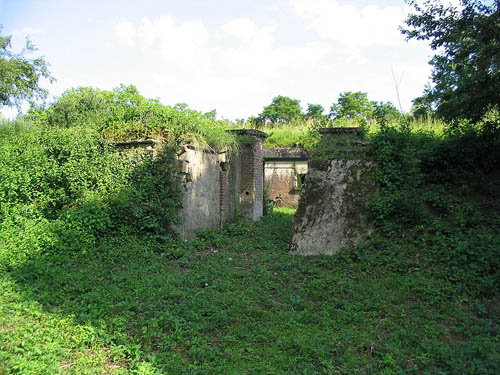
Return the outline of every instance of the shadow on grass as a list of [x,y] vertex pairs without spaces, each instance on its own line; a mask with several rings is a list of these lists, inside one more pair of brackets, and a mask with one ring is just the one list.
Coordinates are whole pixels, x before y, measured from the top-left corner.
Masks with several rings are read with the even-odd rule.
[[293,214],[278,210],[258,223],[237,221],[226,226],[222,232],[204,231],[192,242],[174,240],[161,244],[150,237],[115,233],[102,238],[94,251],[65,258],[46,256],[30,261],[10,275],[22,291],[23,302],[37,301],[47,313],[60,315],[78,325],[92,327],[95,338],[82,344],[90,348],[101,347],[115,353],[114,362],[126,373],[149,374],[333,374],[375,373],[392,374],[406,373],[495,374],[500,363],[498,342],[494,339],[499,327],[492,319],[499,306],[479,314],[474,311],[482,306],[479,301],[465,302],[460,296],[454,297],[453,284],[427,276],[426,271],[413,268],[410,274],[402,271],[408,267],[408,261],[393,270],[374,256],[360,252],[332,257],[301,257],[287,254],[292,232]]
[[236,365],[227,352],[225,344],[216,342],[219,335],[228,326],[243,325],[248,333],[252,330],[251,325],[265,315],[265,309],[258,307],[262,292],[266,294],[269,271],[265,263],[268,258],[278,258],[286,254],[294,215],[278,212],[256,224],[239,221],[230,224],[220,233],[205,230],[195,241],[187,242],[172,238],[167,242],[160,243],[152,236],[112,233],[100,239],[95,248],[83,254],[60,255],[56,256],[45,255],[29,260],[17,270],[10,272],[10,276],[21,289],[24,301],[35,301],[42,305],[45,312],[57,314],[71,319],[74,324],[94,327],[96,346],[120,348],[118,356],[124,368],[137,370],[148,364],[151,373],[215,373]]

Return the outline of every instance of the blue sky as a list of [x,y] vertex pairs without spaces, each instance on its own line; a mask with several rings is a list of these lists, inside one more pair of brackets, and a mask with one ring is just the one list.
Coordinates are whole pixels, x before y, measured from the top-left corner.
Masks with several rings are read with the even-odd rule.
[[[220,118],[244,118],[257,114],[278,94],[300,99],[304,108],[310,103],[319,103],[328,109],[342,91],[365,91],[371,100],[397,102],[393,71],[398,81],[402,107],[407,112],[411,106],[411,100],[421,94],[430,74],[429,60],[432,52],[425,42],[406,42],[398,30],[407,13],[404,2],[393,0],[372,1],[316,0],[256,0],[250,1],[228,0],[120,0],[0,0],[0,23],[3,27],[2,35],[13,35],[13,49],[21,49],[28,34],[51,66],[50,70],[57,81],[53,84],[43,83],[53,96],[60,96],[65,89],[80,86],[91,86],[103,89],[110,89],[122,83],[136,85],[143,96],[160,99],[164,104],[187,103],[192,108],[204,111],[216,109]],[[4,115],[11,116],[16,112],[3,109]]]

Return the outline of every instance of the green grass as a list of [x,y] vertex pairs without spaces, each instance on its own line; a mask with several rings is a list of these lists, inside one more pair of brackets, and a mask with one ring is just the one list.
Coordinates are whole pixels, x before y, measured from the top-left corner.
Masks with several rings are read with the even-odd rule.
[[500,370],[500,304],[497,297],[474,297],[457,288],[452,280],[440,276],[438,267],[426,267],[424,250],[417,247],[423,242],[409,239],[390,244],[374,240],[369,247],[332,257],[302,257],[287,254],[292,232],[293,209],[278,209],[258,223],[237,222],[228,226],[220,234],[205,230],[192,242],[159,243],[149,238],[116,233],[101,239],[95,250],[89,253],[57,256],[42,254],[29,260],[21,268],[0,274],[0,374],[387,374],[497,374]]
[[377,166],[378,190],[367,206],[375,231],[367,243],[333,257],[304,257],[287,254],[292,232],[293,210],[278,209],[259,223],[236,221],[219,233],[204,230],[192,243],[171,238],[167,229],[174,220],[181,187],[170,171],[168,153],[155,159],[121,160],[95,130],[86,127],[46,128],[17,123],[0,128],[0,356],[0,374],[42,375],[47,374],[468,374],[500,374],[500,269],[498,253],[500,246],[498,131],[469,129],[458,135],[388,128],[372,135],[370,148]]
[[[264,142],[264,146],[271,148],[280,147],[300,147],[309,151],[313,150],[321,138],[317,129],[324,127],[357,127],[364,126],[368,137],[378,134],[381,130],[381,125],[374,120],[367,121],[363,126],[357,119],[338,119],[340,120],[331,121],[320,124],[305,120],[300,121],[296,121],[290,124],[269,124],[260,129],[269,135]],[[439,137],[445,134],[447,127],[443,121],[430,118],[412,120],[405,124],[412,133],[424,132]],[[401,123],[392,122],[387,125],[390,127],[401,128]]]
[[283,126],[285,127],[273,128],[265,128],[259,129],[268,134],[268,138],[266,138],[264,142],[264,146],[272,148],[277,147],[299,147],[303,146],[305,140],[308,136],[309,127],[307,126],[293,127],[295,126]]

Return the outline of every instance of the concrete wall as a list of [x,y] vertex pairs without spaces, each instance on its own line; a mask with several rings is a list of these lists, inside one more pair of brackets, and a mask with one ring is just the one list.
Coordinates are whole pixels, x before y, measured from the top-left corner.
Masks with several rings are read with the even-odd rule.
[[[181,220],[181,224],[173,228],[185,238],[193,238],[198,231],[205,229],[219,229],[226,223],[231,220],[238,209],[253,220],[259,220],[263,213],[263,176],[262,141],[266,136],[264,132],[243,129],[237,131],[242,140],[238,153],[216,153],[202,148],[198,145],[183,145],[181,150],[176,156],[179,172],[183,177],[184,192],[183,197],[183,206],[179,213]],[[143,156],[148,155],[155,157],[159,150],[163,146],[161,142],[151,139],[120,142],[116,144],[122,157],[140,161]]]
[[324,134],[323,139],[318,147],[321,151],[321,155],[315,155],[309,163],[309,167],[294,223],[294,232],[291,248],[293,253],[304,255],[332,255],[345,248],[352,247],[371,233],[371,228],[366,218],[365,203],[376,189],[375,178],[375,166],[365,156],[364,147],[366,143],[361,138],[361,134],[355,129],[330,129]]
[[183,206],[180,213],[181,223],[176,230],[185,238],[191,238],[199,231],[203,229],[219,229],[222,224],[221,196],[224,189],[223,185],[228,183],[223,176],[221,165],[226,162],[225,154],[221,154],[209,153],[198,147],[190,145],[184,147],[184,152],[177,157],[179,164],[179,169],[184,176]]

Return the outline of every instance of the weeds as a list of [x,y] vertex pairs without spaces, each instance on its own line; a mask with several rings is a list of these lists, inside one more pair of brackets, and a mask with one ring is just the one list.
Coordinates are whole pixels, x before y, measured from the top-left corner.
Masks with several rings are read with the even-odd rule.
[[[315,149],[321,138],[319,133],[319,129],[333,127],[362,127],[366,137],[370,138],[381,132],[382,128],[400,128],[400,122],[393,121],[382,126],[375,120],[363,121],[356,119],[349,119],[348,118],[331,121],[325,120],[321,121],[305,120],[298,121],[288,124],[269,124],[260,129],[269,135],[264,142],[264,146],[272,148],[277,147],[299,147],[311,152]],[[412,133],[425,133],[437,137],[443,136],[447,131],[446,124],[441,121],[430,118],[428,119],[419,119],[409,120],[404,126]]]
[[64,373],[200,374],[285,373],[337,374],[374,373],[397,374],[445,373],[495,374],[500,367],[499,307],[494,299],[476,299],[455,287],[452,280],[436,276],[440,270],[437,266],[430,273],[415,255],[401,251],[399,256],[388,252],[388,243],[373,241],[369,246],[379,246],[382,251],[364,249],[331,257],[300,257],[287,254],[294,210],[276,209],[260,223],[238,221],[228,226],[220,233],[205,231],[193,242],[159,243],[134,236],[106,236],[91,256],[81,254],[65,257],[41,256],[31,260],[18,270],[2,275],[0,362],[5,364],[7,373],[41,374]]
[[[466,138],[440,138],[426,133],[385,129],[372,137],[372,155],[379,165],[379,191],[369,208],[377,231],[365,244],[336,256],[301,257],[287,253],[292,234],[293,210],[276,208],[256,224],[239,217],[220,232],[204,231],[190,243],[160,232],[166,222],[173,222],[178,191],[167,162],[156,175],[116,159],[111,146],[90,128],[27,128],[22,125],[0,128],[0,374],[9,374],[313,374],[498,374],[500,370],[499,240],[498,191],[498,175],[494,158],[496,138],[472,131]],[[458,151],[450,145],[467,145],[466,160],[484,159],[481,172],[468,167],[475,162],[455,163]],[[155,196],[159,183],[167,184],[161,196]],[[482,182],[462,186],[468,177]]]

